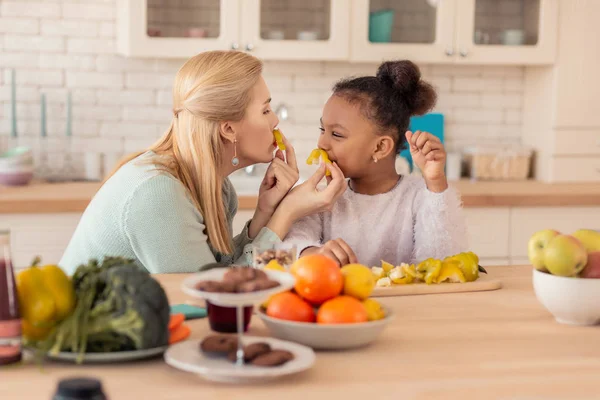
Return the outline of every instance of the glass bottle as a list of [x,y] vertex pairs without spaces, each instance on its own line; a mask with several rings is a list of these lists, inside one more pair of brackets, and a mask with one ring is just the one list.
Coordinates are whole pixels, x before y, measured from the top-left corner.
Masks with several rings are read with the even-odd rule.
[[0,231],[0,365],[5,365],[15,363],[21,361],[22,356],[21,343],[21,322],[19,310],[16,286],[10,250],[10,235],[8,231]]

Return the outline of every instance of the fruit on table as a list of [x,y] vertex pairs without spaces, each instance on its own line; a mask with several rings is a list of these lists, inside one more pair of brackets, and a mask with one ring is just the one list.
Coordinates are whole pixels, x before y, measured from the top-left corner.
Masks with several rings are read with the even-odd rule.
[[581,273],[581,278],[596,278],[596,279],[600,278],[600,251],[595,251],[588,254],[588,260],[586,266]]
[[279,149],[283,151],[286,150],[286,147],[283,141],[283,138],[281,132],[278,128],[275,128],[273,131],[274,138],[276,142]]
[[363,303],[354,297],[343,295],[329,300],[321,305],[317,313],[317,323],[324,324],[333,324],[356,323],[364,322],[368,321],[368,316],[367,311]]
[[369,321],[373,321],[378,320],[385,318],[385,312],[383,308],[379,302],[371,298],[363,300],[363,304],[367,312],[367,317]]
[[543,254],[544,266],[551,274],[560,276],[571,277],[575,276],[581,272],[587,263],[587,253],[584,247],[579,240],[572,236],[560,234],[554,237],[546,246]]
[[31,266],[17,274],[16,281],[19,302],[23,319],[22,323],[23,335],[27,340],[41,340],[45,338],[56,324],[66,318],[73,312],[76,302],[75,292],[72,281],[58,265],[47,265],[39,267],[40,258],[36,257]]
[[550,229],[546,229],[537,232],[530,237],[528,244],[528,256],[529,260],[535,269],[542,271],[546,271],[544,259],[544,255],[545,249],[550,241],[560,234],[558,231]]
[[369,268],[360,264],[349,264],[341,268],[341,272],[344,278],[343,288],[342,293],[356,298],[360,300],[367,299],[371,294],[375,286],[375,280]]
[[[312,165],[314,164],[321,158],[323,162],[327,163],[331,163],[327,154],[324,150],[318,148],[313,150],[312,151],[306,161],[307,165]],[[326,170],[326,176],[330,176],[331,174],[329,170]]]
[[298,294],[312,304],[318,305],[340,294],[343,288],[344,280],[342,273],[336,262],[326,256],[318,254],[313,254],[307,256],[301,257],[295,262],[292,268],[293,274],[296,280],[294,289]]
[[580,229],[571,234],[576,238],[583,244],[585,248],[588,253],[600,251],[600,232],[594,230],[586,229]]
[[266,314],[271,317],[286,320],[302,322],[315,322],[316,317],[312,306],[296,294],[289,292],[283,292],[272,296],[266,309]]

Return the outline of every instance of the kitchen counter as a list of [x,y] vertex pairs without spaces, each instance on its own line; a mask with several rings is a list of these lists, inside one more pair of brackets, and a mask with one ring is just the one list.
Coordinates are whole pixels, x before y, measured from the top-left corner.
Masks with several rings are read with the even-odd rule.
[[[367,347],[349,351],[317,352],[316,364],[308,371],[264,384],[246,385],[216,384],[166,365],[161,359],[126,364],[75,366],[67,364],[49,363],[43,369],[31,363],[2,370],[1,398],[28,400],[50,398],[59,379],[76,375],[94,376],[101,379],[108,397],[115,400],[135,398],[148,399],[195,398],[199,396],[204,399],[333,399],[375,398],[380,399],[488,399],[527,398],[562,399],[595,398],[600,362],[600,339],[597,328],[559,325],[536,299],[532,287],[530,266],[488,267],[489,274],[503,281],[503,288],[497,291],[379,298],[381,302],[393,310],[395,317],[376,341]],[[185,275],[158,276],[168,294],[171,303],[180,303],[191,299],[180,291],[180,284]],[[202,319],[189,322],[193,333],[189,340],[199,340],[209,333],[208,321]],[[249,333],[254,336],[266,336],[269,332],[255,315],[251,322]]]
[[[450,183],[460,191],[465,207],[536,206],[600,206],[600,182],[580,183],[546,183],[534,181],[514,182],[478,182],[466,180]],[[42,213],[83,212],[90,200],[100,187],[100,183],[92,182],[77,182],[56,184],[36,183],[23,187],[0,187],[0,213]],[[239,210],[250,210],[256,208],[256,195],[240,193],[239,198]]]

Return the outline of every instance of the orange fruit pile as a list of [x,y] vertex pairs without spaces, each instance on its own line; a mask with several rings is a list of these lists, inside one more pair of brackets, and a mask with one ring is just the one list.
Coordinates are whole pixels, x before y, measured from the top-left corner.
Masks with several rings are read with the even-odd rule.
[[349,282],[347,277],[333,260],[322,255],[310,255],[299,258],[290,269],[296,280],[295,288],[289,292],[280,293],[271,297],[266,305],[266,314],[270,317],[292,321],[303,322],[315,322],[321,324],[341,324],[366,322],[374,319],[370,311],[372,303],[376,302],[363,293],[352,295],[355,291],[345,288],[344,284]]

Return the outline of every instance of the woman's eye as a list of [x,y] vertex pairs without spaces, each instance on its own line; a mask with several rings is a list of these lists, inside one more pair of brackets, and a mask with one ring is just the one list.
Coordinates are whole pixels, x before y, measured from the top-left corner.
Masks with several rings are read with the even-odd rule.
[[266,115],[270,113],[271,111],[272,110],[268,109],[264,111],[263,114]]
[[323,132],[324,134],[325,130],[323,127],[319,127],[319,131],[320,130],[322,134]]

